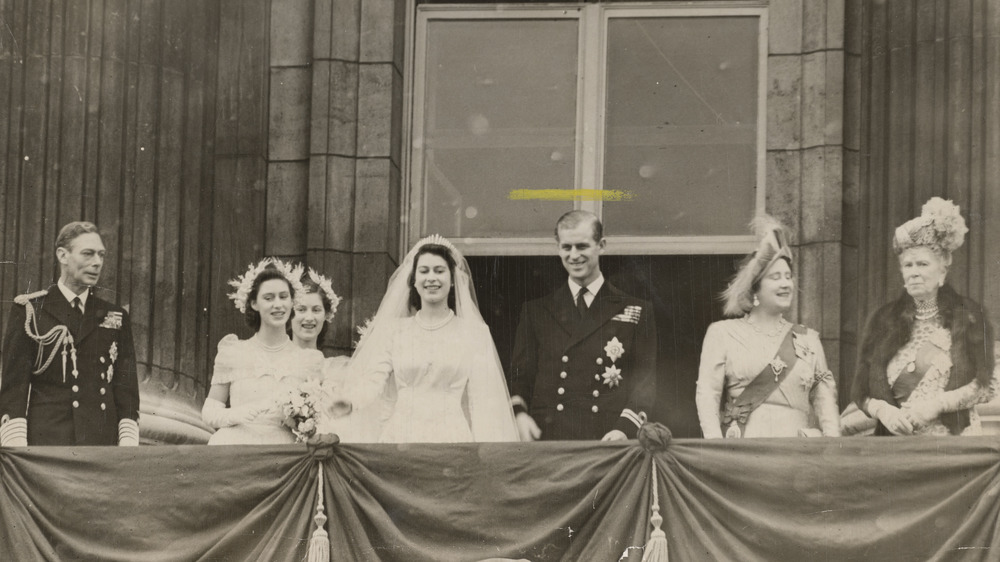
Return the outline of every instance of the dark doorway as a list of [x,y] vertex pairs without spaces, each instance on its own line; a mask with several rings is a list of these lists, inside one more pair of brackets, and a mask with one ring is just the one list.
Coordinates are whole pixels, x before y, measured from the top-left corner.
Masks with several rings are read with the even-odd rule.
[[[655,309],[659,344],[657,394],[657,406],[651,414],[651,419],[666,424],[676,437],[701,437],[694,401],[695,386],[702,340],[709,324],[722,318],[718,296],[732,275],[741,256],[602,256],[601,269],[610,282],[626,292],[652,302]],[[556,256],[514,257],[469,257],[480,309],[493,334],[501,360],[509,367],[514,337],[522,303],[549,293],[566,281],[566,274]]]

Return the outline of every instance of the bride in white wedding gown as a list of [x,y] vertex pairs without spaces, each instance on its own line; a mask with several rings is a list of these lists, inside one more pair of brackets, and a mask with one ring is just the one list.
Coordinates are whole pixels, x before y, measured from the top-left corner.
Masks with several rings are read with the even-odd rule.
[[391,278],[380,308],[347,367],[349,375],[331,409],[334,414],[349,412],[356,416],[383,420],[379,441],[400,443],[427,442],[516,441],[518,437],[505,380],[491,335],[476,306],[466,261],[447,239],[435,236],[420,241],[409,253]]

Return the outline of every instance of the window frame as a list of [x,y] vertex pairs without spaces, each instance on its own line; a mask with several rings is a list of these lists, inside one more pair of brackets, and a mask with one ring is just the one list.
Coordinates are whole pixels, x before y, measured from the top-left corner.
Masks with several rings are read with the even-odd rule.
[[[574,189],[595,190],[603,177],[605,139],[605,119],[607,64],[607,32],[609,20],[614,18],[713,17],[749,16],[758,18],[758,49],[755,213],[764,212],[766,197],[766,167],[768,7],[766,2],[756,0],[690,3],[672,2],[557,4],[417,4],[408,2],[407,35],[414,39],[407,42],[405,82],[405,107],[403,167],[401,244],[404,249],[423,235],[427,191],[422,182],[424,148],[417,141],[423,136],[427,41],[427,23],[432,20],[574,19],[578,21],[578,51]],[[610,231],[606,253],[628,255],[744,254],[752,250],[756,241],[752,235],[657,236],[613,235],[614,225],[607,225]],[[487,238],[455,237],[451,241],[467,255],[552,255],[553,237],[504,237]],[[602,217],[602,201],[576,200],[572,208],[591,211]]]

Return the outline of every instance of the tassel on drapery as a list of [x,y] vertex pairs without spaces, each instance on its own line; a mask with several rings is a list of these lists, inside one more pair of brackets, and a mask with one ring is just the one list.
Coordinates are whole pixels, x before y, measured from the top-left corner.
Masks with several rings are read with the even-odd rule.
[[650,522],[653,528],[650,538],[646,545],[643,557],[641,562],[669,562],[668,549],[668,543],[665,532],[661,528],[663,519],[659,511],[657,472],[655,461],[651,463],[652,467],[652,483],[653,495],[652,514],[650,518]]
[[316,512],[314,519],[317,528],[313,532],[310,540],[308,554],[307,558],[308,562],[330,562],[330,545],[329,536],[325,528],[327,518],[325,514],[324,501],[324,487],[323,464],[318,462],[318,474],[317,478],[318,498]]

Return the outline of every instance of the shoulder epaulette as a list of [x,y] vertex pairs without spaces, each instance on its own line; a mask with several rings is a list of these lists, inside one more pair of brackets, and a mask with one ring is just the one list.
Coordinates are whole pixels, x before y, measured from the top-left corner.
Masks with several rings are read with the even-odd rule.
[[14,302],[19,305],[24,306],[30,301],[37,298],[48,295],[48,289],[44,289],[33,293],[19,295],[14,298]]

